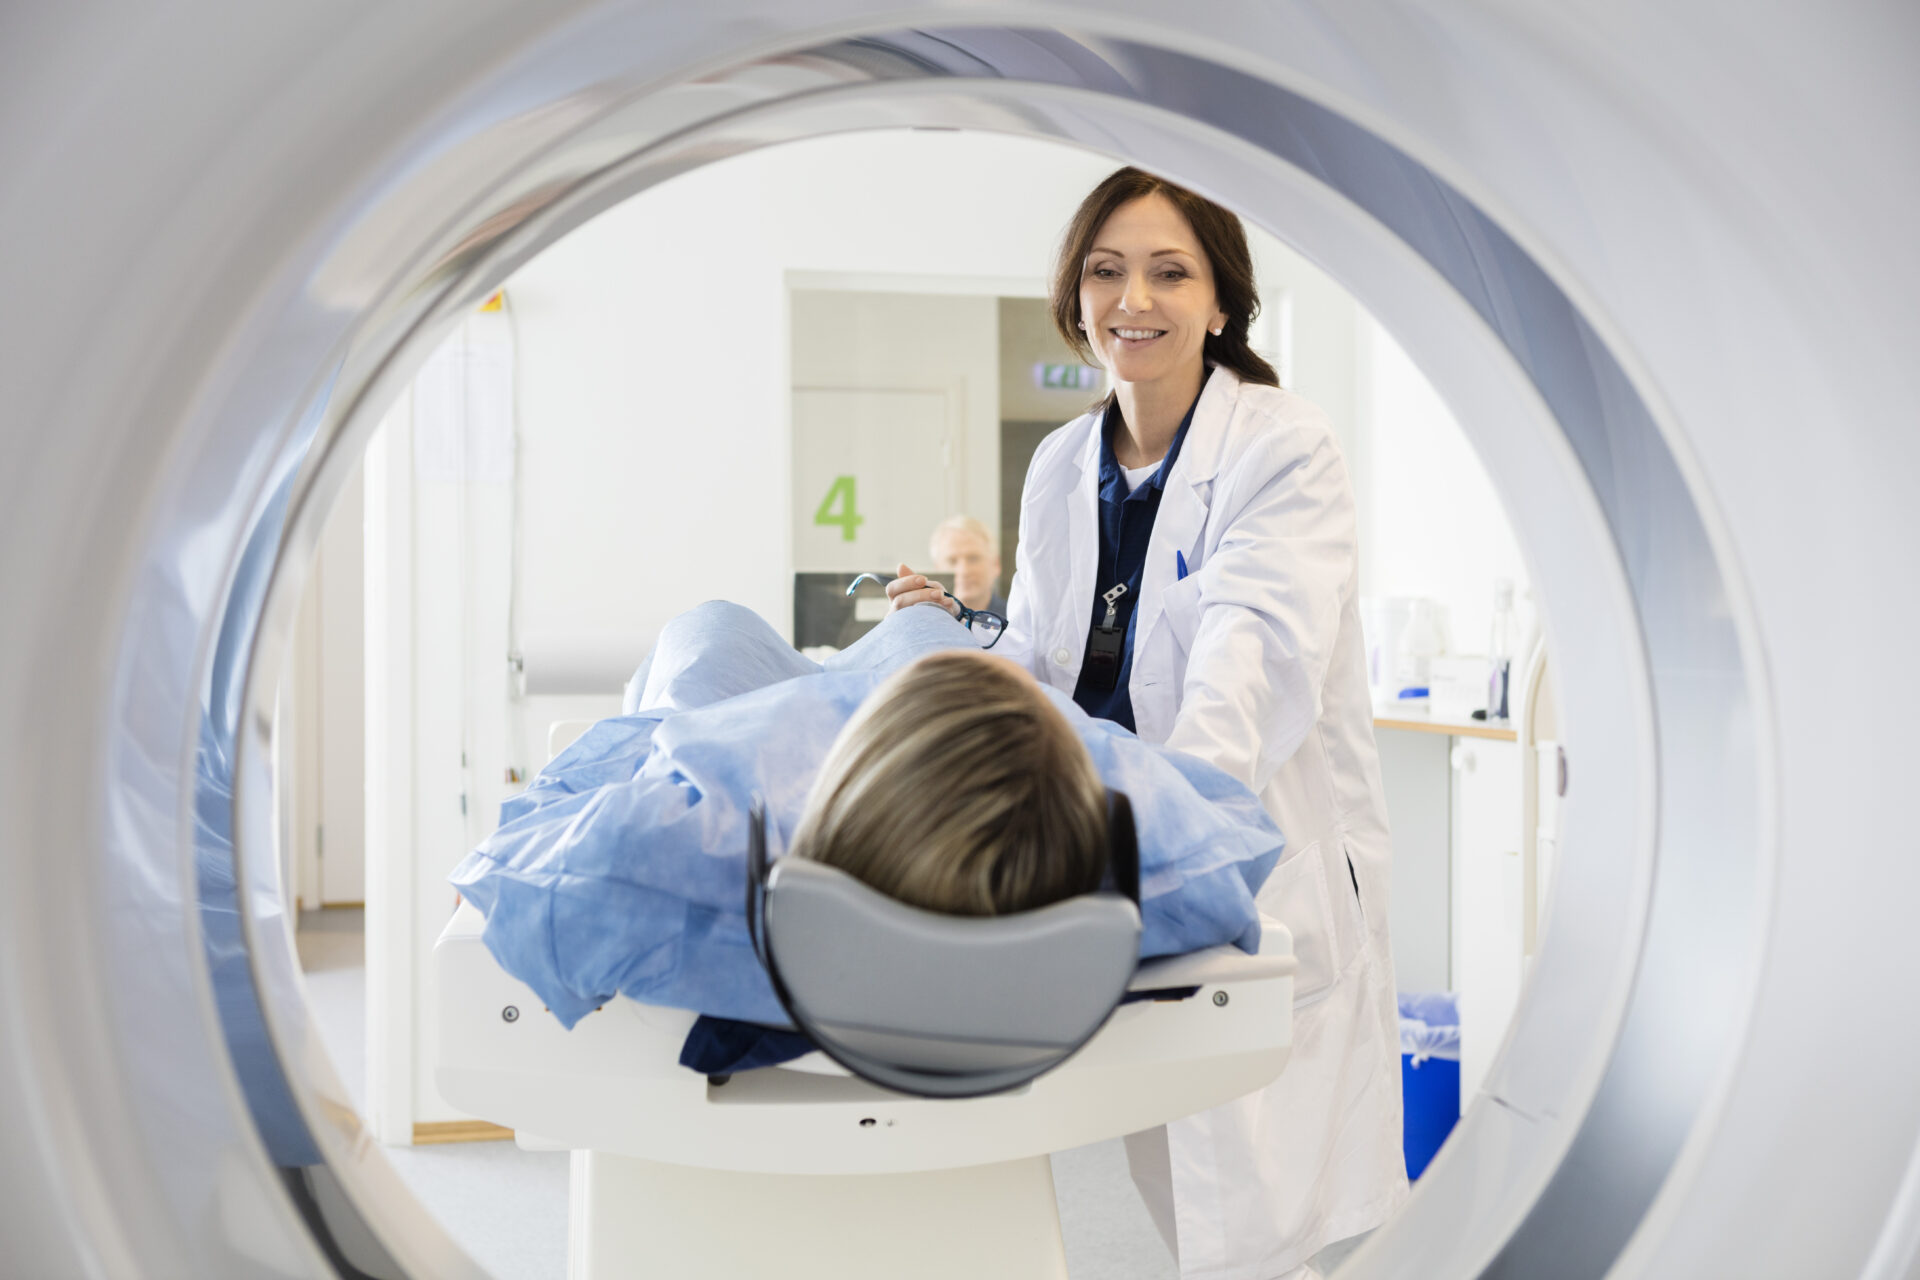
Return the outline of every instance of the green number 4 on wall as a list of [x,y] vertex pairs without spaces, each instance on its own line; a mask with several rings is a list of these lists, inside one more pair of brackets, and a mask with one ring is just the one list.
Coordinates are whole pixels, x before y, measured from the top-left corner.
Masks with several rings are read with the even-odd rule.
[[818,526],[837,526],[842,529],[842,541],[851,542],[856,539],[856,529],[866,518],[857,513],[856,478],[851,475],[843,475],[835,478],[813,517],[813,523]]

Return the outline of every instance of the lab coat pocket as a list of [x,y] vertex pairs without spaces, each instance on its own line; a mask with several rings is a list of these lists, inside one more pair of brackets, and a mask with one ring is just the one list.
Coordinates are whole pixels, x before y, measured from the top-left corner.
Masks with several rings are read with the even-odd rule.
[[1321,845],[1317,841],[1281,861],[1255,898],[1261,911],[1283,922],[1292,934],[1297,965],[1293,1000],[1297,1008],[1325,998],[1352,955],[1351,937],[1336,928]]
[[1165,588],[1162,600],[1165,622],[1181,654],[1191,654],[1201,615],[1201,589],[1198,574],[1191,574]]

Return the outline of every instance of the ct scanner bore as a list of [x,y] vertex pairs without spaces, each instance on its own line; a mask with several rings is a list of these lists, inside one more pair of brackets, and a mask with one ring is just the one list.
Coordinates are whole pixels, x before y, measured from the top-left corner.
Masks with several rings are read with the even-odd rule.
[[6,466],[0,470],[0,699],[9,729],[0,869],[0,1235],[18,1275],[475,1274],[397,1187],[314,1047],[274,898],[265,828],[264,699],[320,518],[378,410],[453,317],[541,246],[605,205],[706,160],[791,137],[915,123],[1055,136],[1159,168],[1230,203],[1318,259],[1400,334],[1474,435],[1536,560],[1579,756],[1555,923],[1489,1090],[1409,1205],[1343,1275],[1913,1275],[1920,1264],[1920,1094],[1909,1083],[1920,1031],[1902,991],[1920,956],[1905,910],[1920,882],[1896,800],[1912,752],[1860,673],[1895,673],[1920,619],[1910,589],[1920,521],[1903,492],[1919,465],[1913,308],[1920,258],[1903,220],[1920,188],[1915,11],[1865,4],[1794,14],[1574,7],[1222,4],[1170,20],[1147,4],[807,4],[635,5],[195,6],[192,12],[8,16],[0,130],[0,277],[12,285],[0,335]]

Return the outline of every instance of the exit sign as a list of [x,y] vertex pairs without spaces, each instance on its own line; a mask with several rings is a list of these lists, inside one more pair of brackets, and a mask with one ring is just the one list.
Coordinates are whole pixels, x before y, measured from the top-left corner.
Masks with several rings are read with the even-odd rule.
[[1034,383],[1037,387],[1049,389],[1094,390],[1100,385],[1101,372],[1097,369],[1079,364],[1062,364],[1040,363],[1033,366]]

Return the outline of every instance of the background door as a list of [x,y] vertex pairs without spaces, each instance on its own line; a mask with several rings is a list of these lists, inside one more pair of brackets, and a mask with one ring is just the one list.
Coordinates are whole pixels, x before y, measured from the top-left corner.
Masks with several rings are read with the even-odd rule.
[[899,563],[924,564],[931,530],[959,507],[952,393],[936,389],[796,388],[793,397],[794,449],[794,565],[797,572],[889,572]]
[[932,531],[955,513],[971,515],[994,527],[999,517],[997,300],[993,296],[874,290],[870,278],[862,289],[796,288],[790,296],[792,465],[791,538],[794,642],[801,647],[844,648],[884,616],[884,599],[874,587],[854,602],[845,597],[846,581],[861,571],[889,574],[900,562],[927,571]]
[[281,705],[286,712],[279,735],[281,789],[275,800],[285,811],[283,831],[291,840],[293,881],[301,908],[362,904],[365,899],[365,678],[363,501],[361,476],[357,471],[344,490],[323,531],[320,549],[302,599]]

